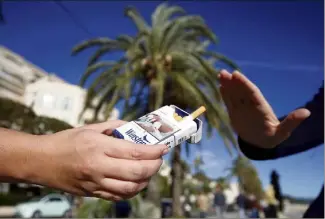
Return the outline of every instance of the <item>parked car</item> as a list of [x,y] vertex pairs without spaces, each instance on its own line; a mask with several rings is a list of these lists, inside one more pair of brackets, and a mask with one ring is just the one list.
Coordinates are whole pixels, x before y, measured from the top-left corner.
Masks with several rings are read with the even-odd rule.
[[65,196],[58,194],[50,194],[40,198],[36,198],[32,199],[28,202],[22,203],[17,205],[15,208],[16,217],[23,218],[57,217],[64,217],[66,218],[71,217],[71,205],[67,198]]

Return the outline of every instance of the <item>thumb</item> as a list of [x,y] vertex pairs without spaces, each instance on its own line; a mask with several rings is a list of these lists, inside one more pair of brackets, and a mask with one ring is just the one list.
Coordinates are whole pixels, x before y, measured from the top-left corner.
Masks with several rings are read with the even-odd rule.
[[309,110],[302,108],[303,109],[298,109],[292,112],[281,122],[277,131],[277,134],[280,138],[285,139],[289,137],[296,127],[297,128],[300,124],[300,123],[310,116],[310,114],[311,114]]

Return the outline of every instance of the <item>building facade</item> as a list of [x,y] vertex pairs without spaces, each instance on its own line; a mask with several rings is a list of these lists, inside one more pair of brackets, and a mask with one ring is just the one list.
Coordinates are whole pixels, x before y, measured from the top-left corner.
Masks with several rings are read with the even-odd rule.
[[23,103],[24,101],[24,93],[26,85],[40,78],[44,77],[48,75],[45,71],[38,67],[27,61],[21,56],[17,54],[2,46],[0,46],[0,97],[9,98],[18,102]]
[[[71,125],[75,127],[79,126],[84,125],[87,121],[92,119],[94,115],[94,109],[88,108],[84,111],[84,107],[87,93],[87,90],[75,85],[58,81],[54,78],[50,77],[45,77],[36,81],[26,86],[25,95],[25,99],[24,101],[26,105],[31,107],[37,115],[55,118],[59,120],[64,121]],[[104,108],[99,111],[98,119],[102,121],[106,120],[114,119],[118,119],[119,113],[117,109],[113,109],[111,114],[107,119],[104,113]],[[92,101],[95,102],[99,100],[96,98]]]
[[[7,48],[0,46],[0,97],[8,98],[15,101],[26,105],[32,107],[37,115],[55,118],[63,121],[75,127],[77,126],[84,125],[86,121],[92,119],[94,114],[94,110],[90,108],[85,110],[83,113],[87,90],[67,82],[53,74],[48,73]],[[99,113],[99,120],[112,119],[117,119],[119,116],[119,111],[115,108],[107,119],[102,110]],[[99,100],[95,98],[92,103],[96,103]]]

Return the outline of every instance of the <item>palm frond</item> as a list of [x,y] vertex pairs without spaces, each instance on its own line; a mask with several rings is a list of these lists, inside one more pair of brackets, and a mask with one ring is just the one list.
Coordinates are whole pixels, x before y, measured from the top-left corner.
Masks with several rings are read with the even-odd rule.
[[80,81],[80,86],[84,86],[85,83],[88,78],[94,73],[98,70],[102,68],[109,67],[111,67],[117,64],[117,62],[115,61],[102,61],[104,62],[99,62],[92,65],[87,68],[85,73],[83,75]]
[[84,50],[94,46],[99,46],[110,45],[116,41],[109,38],[96,38],[94,39],[86,40],[76,45],[72,50],[72,55],[76,55],[76,54],[81,52],[84,51]]
[[125,10],[124,12],[125,16],[129,17],[135,24],[139,32],[146,32],[150,31],[150,28],[147,23],[144,19],[138,12],[136,8],[131,6],[128,6]]
[[164,34],[165,37],[161,44],[161,49],[165,52],[169,51],[169,50],[173,43],[178,41],[178,40],[182,35],[188,31],[192,30],[196,30],[196,31],[201,33],[201,36],[205,37],[212,41],[213,43],[217,43],[217,39],[215,35],[208,27],[205,23],[203,18],[199,16],[195,16],[189,15],[187,16],[183,16],[176,19],[172,22],[171,21],[170,27],[166,28],[166,30]]
[[223,55],[219,53],[207,51],[203,52],[200,54],[214,58],[216,61],[220,61],[226,64],[235,70],[240,70],[238,65],[236,64],[230,59]]

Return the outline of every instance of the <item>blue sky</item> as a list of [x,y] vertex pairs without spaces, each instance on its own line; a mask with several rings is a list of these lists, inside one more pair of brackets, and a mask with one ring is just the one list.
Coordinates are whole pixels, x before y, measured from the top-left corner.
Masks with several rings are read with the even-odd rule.
[[[324,43],[324,8],[323,1],[253,2],[228,1],[198,2],[179,2],[190,14],[198,14],[204,17],[207,23],[219,37],[221,43],[213,48],[223,53],[238,63],[246,75],[259,86],[278,116],[284,115],[311,98],[323,81]],[[29,2],[5,2],[4,7],[4,13],[7,21],[6,25],[0,27],[0,44],[6,46],[47,71],[55,73],[69,82],[77,84],[81,75],[84,70],[89,53],[84,53],[75,57],[70,57],[71,49],[75,44],[92,36],[105,36],[113,38],[122,33],[127,34],[134,34],[136,30],[132,22],[123,16],[124,7],[131,4],[137,7],[146,19],[150,19],[150,14],[159,2],[129,2],[125,1],[117,2],[63,2],[91,33],[89,34],[75,24],[71,18],[53,2]],[[299,196],[313,197],[317,195],[324,180],[324,148],[322,146],[301,154],[273,161],[254,162],[258,170],[264,185],[268,185],[270,171],[275,168],[280,174],[283,193]],[[204,168],[209,175],[215,177],[224,175],[223,169],[230,165],[230,158],[219,138],[216,136],[210,139],[203,139],[204,152],[207,156],[206,162],[210,164]],[[186,159],[192,162],[197,146],[192,146],[193,155]]]

